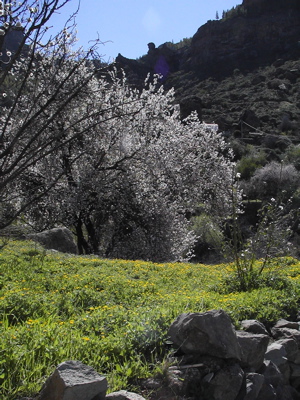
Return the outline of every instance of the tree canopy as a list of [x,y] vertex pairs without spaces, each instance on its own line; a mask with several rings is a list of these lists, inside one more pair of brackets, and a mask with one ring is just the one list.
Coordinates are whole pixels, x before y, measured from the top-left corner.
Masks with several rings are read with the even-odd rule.
[[88,51],[74,50],[73,24],[68,25],[56,36],[43,41],[47,23],[54,11],[66,3],[52,0],[37,2],[23,1],[22,5],[9,8],[4,27],[4,40],[17,23],[24,28],[24,38],[14,53],[5,48],[7,58],[0,72],[0,171],[1,227],[6,226],[19,217],[39,230],[62,224],[72,229],[77,236],[79,253],[95,253],[111,257],[152,259],[157,261],[187,257],[195,239],[193,232],[189,228],[189,218],[200,205],[217,217],[226,215],[230,201],[230,190],[232,183],[232,167],[231,156],[221,136],[200,122],[195,112],[182,122],[173,90],[165,91],[158,77],[147,77],[143,90],[138,90],[127,83],[126,76],[112,65],[103,67],[97,55],[95,46]]

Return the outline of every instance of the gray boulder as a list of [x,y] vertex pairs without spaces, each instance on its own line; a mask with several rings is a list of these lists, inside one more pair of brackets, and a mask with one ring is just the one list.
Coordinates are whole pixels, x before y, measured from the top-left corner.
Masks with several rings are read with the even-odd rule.
[[55,228],[49,230],[38,233],[31,234],[27,235],[27,238],[39,243],[47,249],[51,249],[59,251],[64,253],[77,254],[77,247],[74,241],[72,232],[66,228]]
[[265,355],[265,359],[271,361],[278,367],[286,363],[287,363],[287,354],[284,346],[277,342],[273,342],[275,343],[270,344],[267,349]]
[[300,378],[300,365],[295,364],[291,363],[290,362],[291,373],[291,377],[294,378]]
[[297,343],[295,339],[291,338],[288,338],[284,339],[280,339],[275,343],[282,345],[284,348],[286,352],[286,357],[288,360],[289,361],[294,362],[296,361],[299,354],[299,351]]
[[292,361],[296,364],[300,365],[300,352],[298,348],[298,352],[296,356],[294,361]]
[[210,400],[236,400],[237,397],[242,387],[243,382],[244,378],[244,372],[238,364],[234,364],[234,365],[226,367],[215,373],[213,377],[210,378],[203,382],[203,394],[205,399]]
[[278,400],[276,390],[273,385],[268,383],[264,382],[262,387],[256,399],[254,400]]
[[145,400],[144,397],[141,396],[135,393],[129,392],[125,390],[121,390],[121,391],[111,393],[106,396],[105,399],[116,400]]
[[37,400],[104,400],[106,395],[107,386],[108,386],[106,378],[101,376],[92,368],[78,361],[67,361],[58,365],[58,366],[54,372],[47,380],[42,388]]
[[252,319],[253,320],[245,320],[241,321],[241,328],[246,331],[249,332],[256,334],[260,334],[269,335],[268,331],[267,330],[264,325],[260,322]]
[[274,328],[287,328],[299,330],[299,323],[297,322],[289,321],[285,319],[279,319],[274,326]]
[[298,400],[300,399],[300,395],[299,392],[292,387],[288,385],[282,385],[277,388],[276,387],[276,392],[277,396],[276,399],[279,400]]
[[259,372],[261,374],[264,376],[266,384],[276,388],[278,386],[283,384],[284,380],[283,376],[280,371],[278,367],[271,361],[269,360],[265,360],[263,365]]
[[238,341],[240,345],[242,354],[241,362],[241,366],[250,368],[255,371],[256,371],[263,365],[265,353],[267,349],[269,341],[269,336],[260,334],[254,334],[249,332],[241,331],[237,331],[236,333]]
[[180,315],[169,328],[168,335],[173,343],[185,354],[190,354],[209,355],[227,359],[231,358],[241,360],[241,351],[239,343],[229,317],[223,310],[212,310],[204,313],[185,313]]
[[183,397],[192,398],[199,396],[199,391],[201,391],[201,382],[203,374],[201,369],[191,366],[187,366],[187,368],[181,369],[175,369],[169,368],[167,379],[167,386],[171,393],[179,398]]
[[262,387],[264,383],[264,376],[260,374],[254,373],[249,373],[247,374],[246,375],[246,394],[243,399],[244,400],[256,400],[260,391],[261,391]]
[[300,348],[300,331],[297,329],[287,328],[285,327],[281,328],[277,328],[273,327],[271,330],[272,335],[275,339],[292,338],[296,341],[298,348]]
[[290,368],[289,363],[287,357],[287,353],[285,347],[281,344],[277,342],[275,342],[269,345],[265,355],[265,360],[268,360],[273,362],[278,368],[282,375],[283,381],[286,384],[288,384],[290,377]]

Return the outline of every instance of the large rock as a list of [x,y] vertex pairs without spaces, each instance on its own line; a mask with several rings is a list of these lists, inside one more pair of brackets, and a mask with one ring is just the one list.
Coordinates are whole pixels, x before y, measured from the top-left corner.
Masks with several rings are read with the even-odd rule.
[[272,361],[277,367],[279,367],[284,364],[287,363],[287,354],[285,348],[282,344],[275,342],[268,346],[267,350],[265,354],[265,359],[268,360]]
[[106,395],[107,386],[107,379],[101,376],[92,368],[78,361],[66,361],[59,365],[51,376],[46,381],[38,397],[38,400],[104,400]]
[[268,383],[264,382],[262,387],[256,399],[254,400],[279,400],[277,397],[276,390],[273,385]]
[[173,369],[177,367],[170,367],[167,376],[166,385],[169,391],[172,396],[170,397],[177,396],[181,399],[182,397],[187,398],[198,398],[199,394],[199,391],[201,391],[201,382],[202,378],[206,375],[205,371],[203,372],[202,368],[198,368],[196,363],[196,367],[192,366],[188,366],[182,369]]
[[285,339],[280,339],[275,343],[282,345],[284,348],[286,352],[286,358],[289,360],[287,361],[296,362],[299,352],[298,346],[296,340],[292,338],[287,338]]
[[241,362],[243,367],[247,367],[252,369],[252,371],[257,371],[263,364],[265,353],[267,349],[270,337],[266,335],[254,334],[249,332],[241,331],[237,331],[236,333],[241,349],[242,353],[242,357]]
[[244,372],[238,364],[234,364],[218,371],[213,377],[203,384],[204,388],[204,398],[208,400],[236,400],[237,397],[242,387],[244,376]]
[[284,338],[289,339],[291,338],[295,340],[299,349],[300,349],[300,331],[297,329],[287,328],[285,327],[281,328],[277,328],[273,327],[271,330],[272,335],[276,340],[278,339],[282,339]]
[[296,364],[290,363],[291,373],[291,377],[294,378],[300,378],[300,365]]
[[221,358],[229,359],[231,358],[241,360],[241,351],[239,343],[229,317],[223,310],[212,310],[204,313],[185,313],[180,315],[173,323],[169,329],[168,335],[175,345],[185,354],[190,354],[209,355]]
[[277,342],[275,342],[270,345],[269,345],[265,355],[265,361],[269,360],[273,362],[278,368],[282,375],[284,382],[284,383],[288,384],[290,379],[290,367],[288,362],[286,348],[281,344]]
[[36,241],[41,244],[47,249],[51,249],[66,253],[77,254],[77,248],[73,238],[73,234],[69,229],[65,228],[56,228],[49,230],[38,233],[28,235],[29,239]]
[[281,400],[298,400],[300,399],[300,395],[299,392],[292,387],[288,385],[282,385],[277,388],[276,389],[276,396],[277,394],[276,400],[278,399]]
[[265,383],[272,386],[273,387],[277,387],[278,385],[282,385],[284,381],[283,375],[281,373],[279,369],[273,362],[269,360],[265,360],[263,365],[259,372],[263,375],[265,379]]

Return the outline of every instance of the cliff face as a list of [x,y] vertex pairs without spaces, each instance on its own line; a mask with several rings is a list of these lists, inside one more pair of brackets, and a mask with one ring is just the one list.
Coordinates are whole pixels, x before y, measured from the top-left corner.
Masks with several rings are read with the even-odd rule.
[[300,58],[300,0],[244,0],[242,4],[224,15],[226,17],[217,21],[210,21],[200,27],[192,39],[190,45],[179,49],[166,43],[154,50],[149,48],[148,54],[137,61],[127,59],[119,55],[116,60],[122,68],[128,71],[134,71],[135,78],[144,78],[147,72],[161,72],[154,69],[160,59],[167,67],[164,77],[165,81],[172,72],[181,71],[195,73],[199,79],[205,79],[209,77],[220,79],[231,74],[236,69],[247,71],[270,64],[279,58],[285,60]]
[[271,13],[275,11],[300,8],[299,1],[297,0],[287,0],[289,1],[283,0],[243,0],[242,6],[246,9],[249,16],[258,15],[266,12]]
[[[226,13],[222,20],[208,22],[199,28],[191,40],[185,42],[182,47],[166,43],[156,48],[151,43],[148,54],[137,60],[129,60],[119,55],[116,61],[126,72],[130,82],[138,87],[142,86],[147,73],[163,73],[162,81],[166,89],[174,87],[177,100],[181,105],[183,115],[195,109],[206,123],[216,122],[222,131],[230,137],[243,137],[246,142],[249,131],[256,131],[270,135],[288,135],[294,143],[299,143],[300,131],[300,0],[244,0],[242,4]],[[255,136],[257,144],[264,147],[263,136]],[[250,144],[255,139],[249,138]]]
[[195,71],[201,79],[213,76],[218,78],[229,75],[236,69],[247,71],[270,64],[277,59],[294,59],[300,56],[300,5],[293,2],[285,2],[285,8],[282,1],[244,0],[243,4],[236,11],[236,15],[224,20],[216,21],[210,21],[198,29],[192,40],[191,46],[186,52],[185,56],[181,63],[183,69]]

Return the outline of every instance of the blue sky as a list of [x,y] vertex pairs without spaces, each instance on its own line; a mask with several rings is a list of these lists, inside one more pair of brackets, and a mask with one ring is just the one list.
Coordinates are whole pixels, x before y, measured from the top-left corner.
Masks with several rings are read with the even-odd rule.
[[[215,19],[217,10],[221,18],[223,10],[228,10],[237,5],[242,3],[242,0],[81,0],[80,8],[76,18],[78,43],[86,49],[89,45],[89,41],[99,37],[104,44],[99,47],[99,53],[105,61],[112,61],[119,53],[128,58],[137,58],[147,53],[148,49],[147,44],[152,41],[158,46],[168,41],[178,42],[184,38],[188,38],[194,35],[199,27],[208,21]],[[79,0],[71,0],[50,22],[54,29],[59,29],[70,15],[76,10]]]

